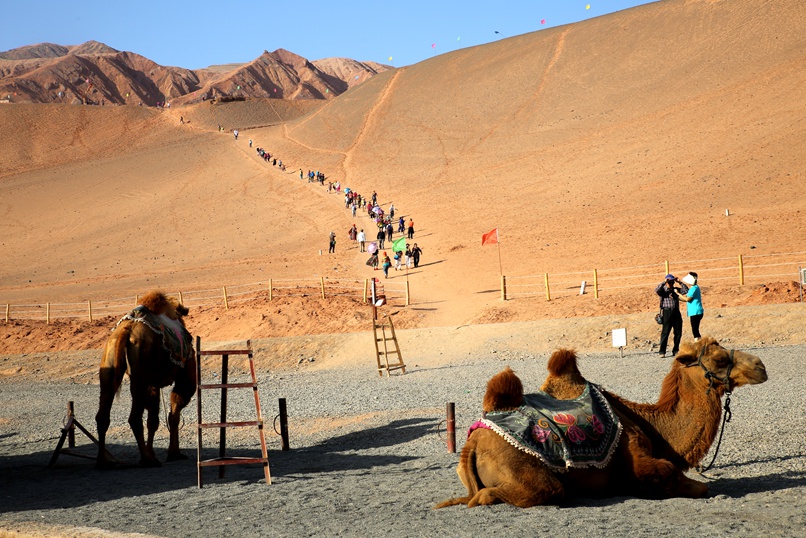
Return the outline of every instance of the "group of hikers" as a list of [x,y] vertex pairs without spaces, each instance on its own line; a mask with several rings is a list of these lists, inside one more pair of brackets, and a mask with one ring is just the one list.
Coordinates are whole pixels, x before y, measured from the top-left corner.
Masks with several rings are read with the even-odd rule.
[[[423,251],[416,243],[398,240],[394,241],[394,233],[405,234],[406,239],[413,240],[415,231],[413,219],[409,218],[408,223],[400,214],[395,221],[396,208],[391,202],[386,212],[378,203],[375,190],[369,198],[349,188],[343,188],[345,206],[355,218],[359,210],[365,211],[377,229],[375,237],[376,241],[367,241],[367,234],[354,223],[348,231],[348,238],[359,245],[360,252],[370,252],[370,258],[365,263],[376,271],[380,266],[386,278],[390,268],[394,265],[395,270],[403,270],[403,263],[406,270],[412,267],[417,268]],[[256,147],[256,154],[268,163],[285,171],[286,167],[283,162],[264,148]],[[317,182],[323,187],[326,179],[324,172],[309,170],[305,175],[301,167],[298,174],[301,180],[307,178],[309,182]],[[342,193],[341,182],[328,182],[328,192]],[[335,253],[336,241],[336,232],[330,232],[328,253]],[[393,251],[392,259],[384,250],[386,242]],[[254,142],[250,139],[249,145],[250,149]]]
[[[256,152],[260,158],[264,159],[268,163],[274,166],[278,166],[281,170],[285,171],[286,168],[281,159],[279,161],[276,157],[272,158],[272,156],[269,152],[262,148],[256,146]],[[249,141],[251,148],[252,141]]]

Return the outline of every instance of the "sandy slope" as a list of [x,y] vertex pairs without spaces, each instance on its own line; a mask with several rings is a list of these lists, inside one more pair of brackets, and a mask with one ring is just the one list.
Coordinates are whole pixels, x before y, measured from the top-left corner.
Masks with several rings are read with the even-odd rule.
[[[804,183],[806,36],[806,10],[801,2],[748,0],[734,2],[661,2],[566,27],[556,28],[442,55],[410,67],[386,72],[313,110],[252,103],[155,111],[137,107],[12,106],[0,108],[0,206],[3,264],[0,270],[0,302],[41,303],[132,296],[151,288],[204,289],[275,278],[368,277],[364,255],[347,243],[346,231],[353,222],[337,195],[298,179],[298,169],[317,169],[366,195],[376,190],[384,207],[392,202],[417,224],[416,240],[424,250],[423,267],[409,275],[416,299],[418,326],[457,325],[469,322],[606,313],[619,303],[627,311],[651,311],[656,305],[650,289],[608,299],[595,306],[569,302],[562,308],[535,300],[500,303],[497,250],[480,246],[481,233],[500,227],[503,269],[509,275],[553,273],[730,257],[743,253],[800,252],[806,237]],[[712,304],[739,304],[754,291],[711,282]],[[277,154],[288,166],[287,174],[259,160],[248,140]],[[318,255],[332,229],[340,237],[336,256]],[[217,131],[218,125],[241,129],[241,138]],[[364,216],[354,221],[369,228]]]

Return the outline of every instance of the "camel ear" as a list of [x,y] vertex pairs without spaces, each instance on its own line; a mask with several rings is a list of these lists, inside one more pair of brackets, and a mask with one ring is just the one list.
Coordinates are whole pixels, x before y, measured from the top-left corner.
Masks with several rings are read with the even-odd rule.
[[701,342],[692,343],[686,342],[681,344],[680,349],[675,358],[676,361],[686,366],[697,362],[701,346]]

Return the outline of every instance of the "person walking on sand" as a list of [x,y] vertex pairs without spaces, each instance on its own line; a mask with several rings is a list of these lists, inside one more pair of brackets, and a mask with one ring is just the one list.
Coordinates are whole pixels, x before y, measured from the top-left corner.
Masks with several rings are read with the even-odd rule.
[[366,243],[366,237],[365,233],[363,229],[361,229],[359,233],[357,235],[357,240],[359,244],[360,248],[360,252],[364,252],[366,251],[365,247]]
[[239,139],[238,138],[239,132],[236,128],[233,132],[235,140]]
[[335,253],[336,241],[336,235],[334,231],[331,231],[329,241],[329,253]]
[[401,270],[401,260],[403,255],[402,251],[398,251],[394,253],[395,266],[395,270],[397,271]]
[[660,297],[660,306],[662,317],[662,328],[659,346],[659,357],[665,357],[667,348],[668,338],[671,332],[674,331],[672,355],[675,357],[679,350],[679,345],[681,340],[682,324],[682,319],[679,308],[679,292],[684,294],[689,290],[684,284],[681,289],[674,287],[675,283],[681,283],[678,279],[671,274],[667,274],[664,281],[658,285],[655,289],[656,294]]
[[411,249],[414,266],[416,269],[419,265],[420,257],[422,253],[422,249],[418,246],[416,242]]
[[407,269],[412,267],[412,253],[410,245],[407,242],[405,252],[405,264]]
[[358,232],[357,228],[355,224],[353,224],[351,228],[350,228],[348,232],[348,236],[351,241],[355,243],[357,239]]
[[382,264],[382,268],[384,273],[384,277],[388,279],[388,273],[389,269],[391,266],[391,261],[389,257],[386,252],[383,252]]
[[248,144],[249,144],[249,148],[252,148],[253,143],[252,139],[249,139]]
[[379,227],[376,237],[377,240],[379,245],[379,248],[384,248],[384,244],[386,235],[385,232],[382,227]]
[[413,219],[410,218],[408,223],[407,238],[409,239],[413,239],[414,233],[414,226]]
[[405,233],[405,222],[403,216],[399,217],[398,226],[398,232],[401,233]]
[[688,290],[684,296],[679,298],[687,303],[687,314],[689,318],[693,336],[695,343],[699,341],[701,337],[699,327],[703,317],[704,311],[701,299],[701,292],[698,283],[698,275],[694,272],[689,272],[682,280],[683,285],[689,286]]

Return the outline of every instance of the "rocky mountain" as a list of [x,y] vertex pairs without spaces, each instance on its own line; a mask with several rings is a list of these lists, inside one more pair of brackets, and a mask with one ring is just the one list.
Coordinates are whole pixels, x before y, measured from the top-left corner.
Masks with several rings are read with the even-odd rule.
[[275,98],[280,99],[329,99],[391,67],[371,62],[360,62],[350,59],[330,58],[313,62],[286,50],[266,51],[253,61],[245,64],[232,64],[194,70],[160,65],[136,53],[116,50],[102,43],[91,41],[75,46],[65,46],[48,43],[27,46],[0,53],[0,98],[9,102],[113,104],[140,104],[152,106],[167,102],[177,104],[213,99]]

